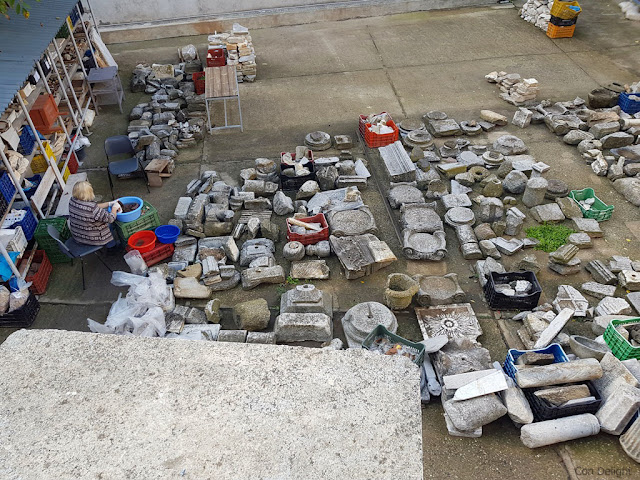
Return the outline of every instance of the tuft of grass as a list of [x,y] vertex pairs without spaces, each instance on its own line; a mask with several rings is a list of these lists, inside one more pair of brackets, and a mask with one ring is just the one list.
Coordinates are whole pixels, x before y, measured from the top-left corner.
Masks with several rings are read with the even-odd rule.
[[552,252],[561,246],[566,243],[568,236],[575,232],[575,231],[563,225],[550,224],[544,223],[546,224],[528,228],[524,231],[528,237],[537,239],[541,242],[535,247],[535,249],[547,252]]
[[286,284],[291,285],[297,285],[301,282],[300,281],[298,278],[294,278],[290,276],[288,276],[286,280]]

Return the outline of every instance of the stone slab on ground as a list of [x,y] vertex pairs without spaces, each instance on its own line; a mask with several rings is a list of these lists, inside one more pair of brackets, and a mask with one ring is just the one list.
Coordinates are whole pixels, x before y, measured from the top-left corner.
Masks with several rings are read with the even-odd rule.
[[48,330],[22,330],[10,336],[0,348],[0,362],[14,366],[0,374],[0,417],[5,445],[12,445],[0,457],[0,470],[13,478],[62,478],[180,478],[184,471],[189,477],[237,479],[256,478],[392,478],[423,479],[422,419],[419,395],[419,369],[405,358],[378,356],[362,350],[328,351],[299,347],[153,339]]

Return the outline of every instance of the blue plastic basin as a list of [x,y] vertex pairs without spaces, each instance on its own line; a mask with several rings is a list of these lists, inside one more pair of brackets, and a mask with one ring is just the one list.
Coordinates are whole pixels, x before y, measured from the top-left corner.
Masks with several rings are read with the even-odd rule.
[[134,203],[138,204],[138,206],[135,210],[125,213],[118,213],[116,219],[121,222],[126,223],[131,222],[136,220],[140,217],[143,204],[143,200],[138,197],[130,196],[128,197],[122,197],[118,199],[122,205]]
[[174,225],[161,225],[155,229],[155,234],[157,239],[160,243],[167,244],[174,244],[180,234],[180,228]]

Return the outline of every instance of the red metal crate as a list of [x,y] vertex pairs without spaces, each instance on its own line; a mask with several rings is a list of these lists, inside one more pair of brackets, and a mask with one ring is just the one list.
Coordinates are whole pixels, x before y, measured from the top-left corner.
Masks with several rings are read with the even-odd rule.
[[[164,244],[157,242],[154,248],[148,252],[141,254],[143,259],[148,267],[152,266],[172,256],[175,249],[174,244]],[[126,249],[127,252],[132,250],[131,247],[127,246]]]
[[290,241],[297,241],[305,245],[317,244],[319,241],[328,240],[329,236],[329,228],[324,213],[320,213],[310,217],[296,219],[302,222],[309,223],[320,223],[322,227],[321,230],[315,233],[303,234],[299,234],[291,231],[291,226],[287,221],[287,239]]
[[[44,250],[37,250],[32,261],[29,272],[25,278],[26,282],[31,282],[32,284],[29,289],[33,294],[40,295],[45,293],[52,270],[52,266]],[[22,268],[30,256],[30,252],[26,252],[18,266],[18,270],[22,272]],[[33,272],[31,271],[35,264],[39,264],[37,271]]]

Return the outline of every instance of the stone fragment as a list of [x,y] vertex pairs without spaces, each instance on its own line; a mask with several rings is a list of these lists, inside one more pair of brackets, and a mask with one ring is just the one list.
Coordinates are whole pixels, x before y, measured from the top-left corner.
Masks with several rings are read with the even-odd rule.
[[555,363],[550,365],[534,366],[517,369],[516,376],[516,380],[520,388],[531,388],[582,382],[601,378],[603,374],[603,369],[598,361],[592,358],[588,358],[567,362]]
[[350,348],[359,348],[366,337],[377,325],[383,325],[390,333],[395,333],[397,329],[397,320],[394,314],[385,306],[377,302],[364,302],[356,305],[347,311],[342,320],[342,325],[348,344]]
[[514,254],[523,248],[523,243],[517,240],[518,239],[507,240],[501,237],[498,237],[491,240],[496,246],[500,253],[507,255],[512,255]]
[[528,179],[526,175],[522,172],[518,171],[512,171],[507,174],[502,183],[504,190],[510,193],[517,194],[523,193],[526,187]]
[[382,158],[388,174],[392,182],[408,182],[415,181],[416,177],[416,167],[410,158],[401,142],[397,141],[392,144],[379,148],[379,153]]
[[599,260],[595,260],[588,263],[585,268],[592,276],[596,282],[607,285],[613,285],[617,284],[618,279],[608,268],[604,263]]
[[567,417],[528,424],[522,427],[520,437],[523,444],[529,448],[536,448],[594,435],[598,434],[600,430],[600,426],[597,418],[591,414],[581,414]]
[[617,297],[604,297],[595,308],[595,314],[599,316],[610,315],[631,315],[632,311],[631,306],[624,299]]
[[590,237],[595,238],[599,238],[603,236],[603,232],[598,221],[594,219],[588,218],[574,217],[570,220],[572,220],[574,229],[581,232],[587,233]]
[[288,215],[292,214],[295,210],[293,203],[293,200],[281,191],[278,191],[274,196],[272,204],[274,213],[281,216]]
[[584,384],[577,385],[570,385],[558,387],[554,387],[541,389],[534,392],[535,396],[556,407],[560,406],[571,400],[583,398],[591,396],[588,386]]
[[540,270],[540,266],[535,255],[525,255],[515,266],[517,270],[531,271],[537,274]]
[[600,423],[601,430],[612,435],[620,435],[637,412],[640,405],[640,389],[633,387],[625,382],[617,382],[613,390],[596,413],[596,417]]
[[618,275],[618,281],[620,285],[624,288],[629,291],[635,292],[640,291],[640,272],[636,272],[632,270],[622,270]]
[[534,219],[539,223],[558,223],[564,221],[565,217],[560,208],[558,204],[554,203],[548,203],[550,204],[539,205],[531,208],[530,212]]
[[313,180],[308,180],[300,186],[296,194],[296,200],[303,199],[307,199],[312,197],[321,190],[317,182]]
[[199,283],[197,279],[193,277],[177,277],[174,281],[174,294],[176,298],[203,299],[208,299],[211,295],[211,291],[209,287]]
[[282,313],[276,318],[274,330],[278,341],[283,342],[297,342],[308,341],[323,342],[330,341],[333,337],[333,333],[331,317],[323,313]]
[[422,306],[440,305],[460,303],[466,301],[466,295],[459,284],[457,275],[454,273],[450,273],[443,276],[435,276],[417,275],[413,278],[418,282],[419,288],[417,299],[418,304]]
[[391,310],[402,310],[407,308],[411,304],[413,297],[418,291],[420,287],[417,281],[405,274],[399,273],[392,273],[387,278],[387,282],[383,297],[384,298],[384,302]]
[[575,257],[565,264],[556,262],[550,259],[548,266],[551,270],[559,274],[564,276],[577,274],[581,271],[581,262],[579,258]]
[[533,116],[533,112],[526,108],[520,107],[516,111],[512,120],[513,124],[522,128],[524,128],[530,125]]
[[541,177],[536,177],[528,180],[522,199],[524,205],[530,208],[534,206],[539,205],[543,202],[548,186],[548,181]]
[[607,285],[595,282],[586,282],[581,285],[581,290],[585,293],[593,297],[600,299],[607,297],[611,297],[615,295],[616,287],[613,285]]
[[495,394],[487,395],[460,401],[450,400],[443,402],[443,408],[456,428],[463,431],[470,431],[492,422],[503,416],[507,413],[507,409]]
[[489,122],[495,125],[502,126],[507,125],[508,121],[507,117],[498,113],[494,112],[490,110],[481,110],[480,115],[481,119],[487,122]]
[[476,236],[479,241],[492,239],[496,237],[496,235],[489,223],[481,223],[474,228],[474,232]]
[[595,138],[600,140],[607,135],[614,133],[620,130],[620,124],[617,122],[604,122],[602,123],[598,123],[594,125],[590,128],[589,133],[593,134]]
[[544,348],[550,344],[553,340],[561,331],[569,320],[574,316],[574,310],[567,308],[563,308],[545,330],[540,335],[539,339],[535,342],[534,347],[535,349]]
[[247,337],[247,330],[220,330],[218,337],[218,342],[227,342],[244,343]]
[[595,138],[593,134],[585,131],[579,130],[570,130],[563,138],[563,142],[570,145],[577,145],[581,142],[585,140],[591,140]]
[[504,155],[515,155],[527,152],[527,148],[522,140],[515,136],[511,135],[503,135],[494,141],[493,146],[493,150],[503,154]]
[[557,263],[564,264],[568,264],[575,256],[578,252],[579,248],[574,245],[570,244],[564,244],[555,251],[550,253],[549,255],[552,260]]
[[246,343],[253,344],[276,344],[276,337],[275,332],[251,332],[247,332]]
[[290,275],[292,278],[307,279],[328,279],[330,274],[330,269],[324,260],[309,260],[303,261],[293,262],[291,266]]
[[600,363],[603,373],[601,377],[593,380],[593,384],[600,394],[603,400],[605,400],[615,393],[619,384],[624,383],[634,388],[638,388],[640,384],[638,380],[620,360],[613,355],[613,353],[608,352],[603,357]]
[[467,194],[446,194],[441,199],[443,205],[447,210],[455,207],[471,207],[472,203]]
[[[537,352],[529,351],[519,356],[516,361],[516,365],[527,365],[531,366],[542,365],[550,365],[555,362],[555,358],[553,354],[549,354]],[[536,317],[535,314],[531,316]]]
[[346,237],[340,237],[330,236],[331,247],[338,257],[343,268],[347,279],[359,278],[370,274],[393,263],[397,259],[386,243],[380,240],[372,234],[365,234]]
[[399,209],[404,204],[421,203],[425,203],[425,199],[421,191],[415,187],[407,184],[402,184],[392,187],[388,194],[389,202],[392,208]]
[[585,297],[576,289],[570,285],[559,285],[556,297],[552,303],[555,310],[558,313],[564,309],[568,308],[574,311],[574,316],[579,317],[586,317],[590,312],[589,307],[589,303]]
[[263,267],[249,268],[241,272],[242,288],[246,290],[254,288],[259,285],[264,283],[275,284],[283,283],[285,280],[285,276],[284,269],[279,265],[264,268]]
[[574,245],[580,249],[591,248],[592,246],[592,242],[591,237],[587,234],[583,232],[575,233],[569,235],[567,239],[568,244]]
[[428,124],[427,123],[427,128],[431,134],[435,137],[443,137],[459,135],[462,133],[461,129],[457,122],[453,119],[448,118],[441,120],[430,120]]
[[633,144],[635,137],[625,132],[616,132],[604,136],[600,138],[601,143],[603,149],[611,149],[623,147],[628,146]]
[[236,325],[240,330],[254,331],[263,330],[267,328],[270,318],[270,312],[268,304],[266,300],[262,298],[243,302],[236,304],[233,308],[233,318]]
[[220,300],[216,298],[217,299],[210,300],[206,305],[204,311],[208,322],[217,324],[220,323],[221,316],[220,315],[220,308],[221,304]]

